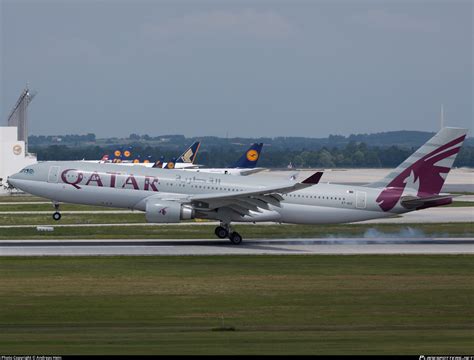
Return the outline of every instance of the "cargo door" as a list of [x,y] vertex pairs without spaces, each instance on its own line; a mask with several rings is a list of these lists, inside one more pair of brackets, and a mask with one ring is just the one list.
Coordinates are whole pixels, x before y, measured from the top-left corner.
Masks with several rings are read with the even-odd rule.
[[49,170],[48,177],[48,182],[51,183],[58,183],[59,179],[59,171],[60,167],[58,166],[51,166]]

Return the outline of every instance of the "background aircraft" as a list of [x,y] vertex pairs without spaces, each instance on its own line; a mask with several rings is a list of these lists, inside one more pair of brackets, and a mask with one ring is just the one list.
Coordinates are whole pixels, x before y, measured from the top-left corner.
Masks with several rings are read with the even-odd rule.
[[259,172],[265,170],[262,168],[256,168],[257,163],[260,157],[260,154],[263,147],[263,143],[255,143],[251,145],[233,165],[227,168],[203,168],[199,167],[191,168],[184,168],[184,170],[200,172],[212,173],[219,174],[242,175],[248,175]]
[[[264,143],[254,143],[241,157],[235,164],[227,168],[206,168],[194,163],[200,147],[200,142],[196,141],[189,147],[178,157],[165,162],[163,156],[158,160],[153,162],[149,157],[142,162],[140,156],[132,156],[132,148],[130,147],[125,150],[121,149],[116,150],[112,156],[104,155],[98,163],[115,163],[123,165],[139,165],[148,167],[170,169],[180,169],[199,172],[214,173],[236,175],[248,175],[265,170],[262,168],[256,168],[257,163]],[[91,162],[98,162],[96,161],[88,161]]]
[[[140,165],[148,167],[165,167],[169,164],[163,161],[163,157],[156,161],[152,161],[151,156],[147,156],[142,159],[141,155],[137,154],[138,155],[133,154],[133,148],[129,146],[126,150],[118,149],[114,151],[113,155],[106,154],[99,161],[95,160],[81,160],[85,162],[98,163],[116,163],[122,165],[126,165],[130,166],[135,165]],[[183,152],[178,158],[173,161],[173,165],[169,168],[188,168],[197,167],[192,163],[194,162],[200,146],[200,142],[196,141]]]
[[[200,142],[196,141],[181,154],[178,158],[172,159],[167,162],[163,162],[160,158],[161,168],[174,169],[194,168],[199,165],[193,165],[200,147]],[[159,167],[157,162],[151,167]]]

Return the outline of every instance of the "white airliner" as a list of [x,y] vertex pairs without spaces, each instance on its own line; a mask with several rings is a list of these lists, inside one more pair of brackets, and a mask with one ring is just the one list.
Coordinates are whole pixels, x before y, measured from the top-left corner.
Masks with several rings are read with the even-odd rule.
[[[291,179],[283,180],[260,175],[244,176],[230,176],[217,174],[193,173],[182,170],[169,170],[139,166],[124,167],[116,164],[101,164],[61,161],[40,163],[26,167],[18,173],[8,178],[8,182],[15,187],[31,194],[51,199],[58,208],[60,202],[127,208],[144,211],[148,222],[157,223],[176,223],[182,220],[198,218],[219,220],[221,224],[214,231],[219,238],[229,238],[232,243],[239,244],[242,240],[241,235],[231,229],[231,222],[248,222],[271,221],[281,223],[308,224],[342,223],[387,217],[408,212],[451,203],[453,195],[440,193],[441,189],[466,136],[467,129],[444,128],[382,180],[365,186],[355,186],[319,183],[322,173],[318,172],[301,182]],[[61,216],[57,210],[52,217],[59,220]]]
[[134,159],[133,158],[130,150],[126,150],[127,154],[123,155],[121,150],[117,150],[117,158],[110,159],[108,155],[104,155],[101,160],[81,160],[82,162],[99,163],[112,163],[119,164],[123,166],[130,166],[139,165],[147,167],[155,167],[175,169],[183,169],[187,168],[192,169],[201,167],[198,165],[194,164],[196,157],[200,147],[200,141],[196,141],[191,145],[173,162],[163,162],[163,160],[152,162],[145,160],[145,162],[140,162],[138,158]]
[[239,175],[243,176],[252,174],[266,170],[263,168],[257,168],[256,165],[260,157],[261,152],[263,147],[263,143],[255,143],[251,145],[231,167],[223,168],[215,168],[191,167],[183,168],[184,170],[191,171],[218,174]]
[[243,176],[252,174],[266,170],[263,168],[257,168],[256,165],[259,159],[263,144],[264,143],[255,143],[250,146],[237,161],[237,162],[230,167],[224,168],[207,168],[198,164],[194,164],[196,157],[200,147],[200,142],[196,141],[180,155],[177,159],[166,162],[162,160],[155,162],[145,162],[125,161],[115,162],[108,159],[108,155],[106,155],[100,160],[81,160],[82,162],[101,163],[113,163],[125,166],[130,166],[139,165],[147,167],[170,169],[178,169],[196,172],[200,172],[217,174],[238,175],[242,175]]

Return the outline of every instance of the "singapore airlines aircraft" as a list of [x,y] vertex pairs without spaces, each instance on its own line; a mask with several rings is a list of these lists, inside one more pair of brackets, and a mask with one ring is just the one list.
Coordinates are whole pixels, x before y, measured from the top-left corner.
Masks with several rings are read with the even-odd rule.
[[[322,173],[318,172],[300,182],[290,179],[285,180],[254,175],[245,177],[216,174],[192,173],[182,170],[168,170],[139,166],[125,167],[114,164],[100,164],[62,161],[40,163],[28,166],[8,179],[9,184],[26,192],[52,200],[57,207],[59,202],[64,202],[126,208],[144,211],[148,222],[161,223],[175,223],[188,219],[199,218],[220,220],[220,225],[215,230],[216,237],[229,239],[234,245],[242,242],[242,236],[231,229],[231,222],[249,222],[270,221],[284,223],[307,224],[342,223],[387,217],[408,212],[451,203],[454,195],[440,194],[441,189],[466,136],[467,129],[444,128],[382,180],[365,186],[355,186],[319,183]],[[59,220],[61,215],[57,210],[52,217]]]
[[[117,155],[119,161],[114,161],[115,159],[109,159],[109,155],[104,155],[101,160],[81,160],[82,162],[99,163],[115,163],[124,166],[140,165],[148,167],[161,167],[166,168],[166,167],[179,169],[188,168],[195,168],[200,166],[198,165],[194,165],[195,160],[201,144],[199,141],[196,141],[185,150],[172,164],[161,161],[159,164],[150,162],[146,159],[145,162],[141,162],[137,159],[133,159],[131,156],[131,150],[124,151],[125,155],[122,154],[123,151],[117,150],[115,155]],[[127,160],[128,157],[131,160]],[[128,155],[126,154],[128,151]]]
[[153,164],[142,164],[142,165],[154,167],[159,167],[171,169],[177,169],[196,168],[200,165],[195,165],[194,162],[200,147],[200,142],[196,141],[183,152],[175,161],[165,162],[160,161]]

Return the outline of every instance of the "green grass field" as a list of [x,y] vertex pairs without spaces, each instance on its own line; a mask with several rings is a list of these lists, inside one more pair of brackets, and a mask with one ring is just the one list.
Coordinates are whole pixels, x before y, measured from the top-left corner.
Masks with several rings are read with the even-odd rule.
[[[36,354],[318,354],[472,354],[474,350],[474,257],[469,255],[447,256],[244,256],[184,257],[0,258],[0,348],[2,353]],[[236,331],[218,331],[223,326]]]
[[450,207],[472,207],[474,206],[474,202],[470,201],[454,201],[450,204],[445,206]]
[[16,195],[12,195],[0,196],[0,203],[21,202],[39,202],[50,201],[50,200],[43,198],[31,195],[25,194],[14,194]]
[[[9,212],[16,211],[14,212],[29,211],[48,211],[52,214],[54,210],[52,203],[45,204],[41,203],[27,204],[14,204],[6,202],[7,203],[0,203],[0,212]],[[60,211],[105,211],[128,210],[108,207],[95,206],[72,204],[60,204]]]
[[[381,233],[391,236],[416,237],[422,236],[443,237],[449,236],[462,237],[474,237],[474,223],[430,223],[428,224],[346,224],[324,225],[278,225],[237,225],[232,227],[246,239],[255,238],[303,238],[342,237],[365,237],[368,231],[377,233]],[[92,226],[70,227],[55,227],[53,232],[38,232],[35,227],[25,228],[0,228],[0,239],[125,239],[206,239],[215,237],[214,233],[215,225],[191,225],[179,224],[175,225],[119,226],[121,225],[96,227]]]
[[102,213],[96,214],[92,213],[72,214],[63,214],[59,223],[52,218],[53,210],[51,213],[29,214],[2,214],[0,211],[0,225],[50,225],[73,224],[112,224],[135,223],[146,223],[145,214],[142,212],[127,213],[123,214],[117,213],[112,214]]

